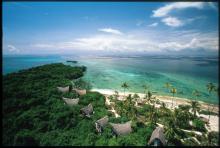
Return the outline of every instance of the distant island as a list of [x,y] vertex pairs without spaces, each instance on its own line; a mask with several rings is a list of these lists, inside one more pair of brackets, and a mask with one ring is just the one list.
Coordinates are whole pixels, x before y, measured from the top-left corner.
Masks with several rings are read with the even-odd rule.
[[68,60],[65,62],[74,63],[79,63],[77,61],[73,60]]

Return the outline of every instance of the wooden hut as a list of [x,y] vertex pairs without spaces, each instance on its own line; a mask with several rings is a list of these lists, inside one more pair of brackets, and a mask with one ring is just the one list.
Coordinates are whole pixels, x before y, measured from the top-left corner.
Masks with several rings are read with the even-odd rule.
[[123,124],[118,124],[110,123],[110,124],[112,127],[114,134],[118,135],[116,136],[120,135],[124,135],[128,134],[132,132],[131,123],[131,121],[129,121]]
[[75,91],[80,95],[85,95],[86,94],[86,90],[84,89],[72,89]]
[[100,119],[95,122],[95,125],[97,132],[101,133],[102,132],[104,127],[107,125],[108,121],[108,116],[106,116]]
[[65,104],[70,105],[70,106],[77,105],[79,101],[79,98],[73,99],[62,97],[63,101],[64,99]]
[[85,107],[80,110],[81,111],[84,116],[85,114],[85,116],[90,118],[93,113],[93,107],[91,103],[89,105]]
[[152,133],[150,140],[149,139],[148,145],[155,146],[165,146],[166,144],[164,133],[163,134],[164,131],[162,127],[157,127]]
[[57,87],[58,91],[63,92],[61,93],[65,93],[69,92],[69,86],[65,86],[67,87]]

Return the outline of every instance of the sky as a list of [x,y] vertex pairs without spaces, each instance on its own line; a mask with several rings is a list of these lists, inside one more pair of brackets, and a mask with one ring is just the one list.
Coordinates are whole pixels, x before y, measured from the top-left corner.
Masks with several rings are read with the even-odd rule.
[[155,54],[206,54],[217,55],[219,50],[218,39],[218,22],[218,3],[214,2],[3,2],[3,55],[20,54],[88,54],[124,55]]

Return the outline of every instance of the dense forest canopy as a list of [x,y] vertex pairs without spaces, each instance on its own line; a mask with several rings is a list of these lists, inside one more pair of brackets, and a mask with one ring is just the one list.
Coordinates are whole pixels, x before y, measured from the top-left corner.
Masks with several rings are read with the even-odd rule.
[[[95,92],[90,92],[85,95],[80,96],[80,100],[78,105],[70,107],[64,104],[63,100],[61,98],[62,96],[69,97],[79,97],[75,92],[72,92],[67,94],[63,94],[57,91],[57,86],[63,86],[71,85],[71,80],[80,78],[87,69],[84,67],[72,67],[60,63],[56,64],[51,64],[19,71],[19,72],[9,74],[3,77],[3,145],[146,145],[146,136],[148,136],[148,140],[153,129],[152,127],[138,129],[133,133],[129,135],[116,138],[112,133],[111,127],[107,126],[102,134],[102,135],[96,133],[94,123],[99,119],[106,115],[108,115],[111,121],[116,123],[128,121],[129,120],[125,117],[115,119],[112,114],[108,112],[105,106],[105,100],[103,95]],[[81,108],[89,104],[91,102],[94,108],[94,113],[90,119],[83,117],[80,113]],[[85,82],[80,79],[78,86],[85,86]]]

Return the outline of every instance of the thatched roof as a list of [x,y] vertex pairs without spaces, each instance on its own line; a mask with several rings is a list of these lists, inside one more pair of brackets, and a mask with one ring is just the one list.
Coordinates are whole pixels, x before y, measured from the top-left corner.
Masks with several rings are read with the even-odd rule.
[[165,137],[163,131],[164,133],[164,129],[161,127],[157,127],[152,133],[151,137],[148,143],[150,146],[154,141],[154,140],[158,139],[163,145],[166,145]]
[[106,126],[108,122],[108,116],[106,116],[100,119],[95,122],[96,130],[99,132],[101,132],[105,125]]
[[67,87],[57,87],[58,91],[63,92],[64,93],[69,92],[69,86],[65,86]]
[[85,89],[81,90],[83,89],[72,89],[75,91],[80,95],[82,95],[86,94],[86,90]]
[[207,124],[208,122],[209,124],[209,120],[208,119],[201,116],[199,118],[204,122]]
[[113,131],[116,135],[125,135],[130,133],[131,131],[132,133],[131,122],[132,121],[129,121],[123,124],[118,124],[110,123],[111,127],[112,125]]
[[66,104],[71,105],[77,105],[79,101],[79,98],[74,99],[66,98],[62,97],[62,98],[65,102]]
[[108,120],[108,116],[106,116],[96,121],[96,123],[97,123],[102,127],[103,127],[107,124],[109,119]]
[[91,103],[89,105],[85,107],[80,110],[85,116],[90,117],[90,116],[93,112],[93,107]]

